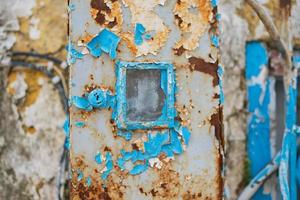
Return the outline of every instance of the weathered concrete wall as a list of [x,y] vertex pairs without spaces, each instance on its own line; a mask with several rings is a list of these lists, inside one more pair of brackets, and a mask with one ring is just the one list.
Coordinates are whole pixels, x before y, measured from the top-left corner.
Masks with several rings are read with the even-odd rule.
[[54,56],[64,60],[65,55],[62,50],[66,42],[67,26],[66,2],[58,0],[53,1],[45,0],[2,0],[0,7],[0,58],[1,62],[0,71],[0,86],[1,90],[0,97],[0,112],[1,112],[0,123],[0,199],[56,199],[57,195],[56,186],[60,160],[63,148],[64,136],[62,128],[65,116],[58,92],[54,87],[51,80],[46,76],[43,73],[17,66],[10,70],[8,63],[10,59],[51,67],[53,63],[40,59],[14,58],[6,51],[12,47],[12,51],[34,51],[40,53],[46,53],[57,52]]

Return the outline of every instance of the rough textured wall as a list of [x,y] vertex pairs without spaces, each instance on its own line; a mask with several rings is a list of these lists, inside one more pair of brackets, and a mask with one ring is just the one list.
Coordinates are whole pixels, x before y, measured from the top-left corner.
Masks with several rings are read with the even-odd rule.
[[[246,144],[245,142],[247,138],[246,134],[247,122],[247,105],[246,82],[244,75],[245,57],[245,45],[247,41],[256,40],[261,40],[266,42],[270,42],[268,34],[257,16],[250,7],[241,0],[222,0],[220,4],[220,13],[222,14],[221,23],[222,32],[221,37],[221,60],[222,64],[225,68],[224,85],[225,100],[224,109],[224,119],[226,142],[226,187],[229,199],[236,199],[237,195],[249,180],[249,164],[247,159]],[[292,1],[258,0],[264,7],[273,19],[281,34],[284,34],[288,27],[284,26],[291,15],[291,35],[294,47],[299,47],[299,40],[300,36],[299,27],[299,10],[300,0]]]
[[53,67],[53,63],[39,59],[32,59],[23,57],[17,58],[6,51],[12,47],[12,51],[16,52],[23,51],[27,52],[32,51],[40,53],[55,53],[53,56],[64,59],[63,49],[66,42],[67,25],[66,2],[58,0],[2,0],[0,8],[0,58],[1,62],[0,71],[0,86],[1,90],[0,99],[0,110],[1,114],[0,123],[0,199],[56,199],[57,195],[56,186],[60,160],[63,148],[64,136],[61,128],[64,122],[65,116],[58,92],[54,87],[53,81],[41,72],[34,71],[23,66],[16,65],[12,69],[8,64],[9,60],[27,63],[32,63],[50,68]]

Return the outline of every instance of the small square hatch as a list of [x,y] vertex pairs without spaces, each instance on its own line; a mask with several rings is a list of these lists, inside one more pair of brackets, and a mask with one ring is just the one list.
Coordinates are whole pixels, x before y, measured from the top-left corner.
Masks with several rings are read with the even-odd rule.
[[175,108],[174,109],[175,93],[175,80],[173,68],[173,65],[168,63],[151,63],[129,62],[118,62],[117,65],[117,107],[117,124],[119,129],[134,130],[139,129],[162,128],[172,128],[174,124]]

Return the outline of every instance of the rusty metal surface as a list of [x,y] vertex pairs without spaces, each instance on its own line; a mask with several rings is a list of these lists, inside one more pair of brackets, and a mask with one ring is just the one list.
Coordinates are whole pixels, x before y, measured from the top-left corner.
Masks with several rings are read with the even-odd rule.
[[[117,136],[117,128],[115,123],[112,119],[112,109],[94,109],[90,111],[81,110],[72,105],[70,107],[70,136],[71,146],[70,151],[72,170],[71,199],[221,199],[223,194],[223,183],[222,176],[223,154],[222,93],[220,85],[221,68],[218,63],[218,16],[215,1],[205,0],[189,1],[153,0],[149,1],[131,0],[118,1],[114,0],[71,0],[69,4],[70,10],[70,43],[81,55],[73,60],[71,67],[70,86],[70,96],[82,96],[95,88],[106,88],[116,95],[116,75],[115,70],[117,61],[138,62],[165,62],[172,63],[176,74],[177,90],[175,105],[177,112],[177,119],[190,130],[191,136],[189,144],[183,147],[185,151],[180,155],[175,155],[173,159],[167,159],[165,155],[161,154],[157,157],[159,165],[155,165],[139,175],[130,175],[126,169],[122,171],[116,163],[122,149],[129,151],[136,149],[143,149],[143,143],[146,133],[152,134],[153,130],[143,130],[133,131],[133,138],[129,141]],[[86,45],[105,27],[120,38],[115,59],[104,52],[99,58],[92,56]],[[95,160],[95,156],[100,152],[102,156],[109,152],[112,156],[113,168],[106,180],[101,179],[106,163],[98,164]],[[144,40],[140,46],[135,44],[135,26],[140,22],[151,36],[150,40]],[[83,122],[80,126],[77,122]]]

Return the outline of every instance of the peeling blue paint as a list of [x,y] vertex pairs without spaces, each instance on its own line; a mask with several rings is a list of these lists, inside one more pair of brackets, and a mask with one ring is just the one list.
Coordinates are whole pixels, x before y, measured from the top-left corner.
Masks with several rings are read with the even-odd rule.
[[182,154],[183,152],[183,150],[180,140],[179,140],[177,132],[174,132],[176,131],[172,129],[170,130],[171,146],[170,146],[172,150],[175,154]]
[[102,164],[102,156],[100,152],[98,152],[95,157],[95,162],[98,164]]
[[211,35],[211,39],[210,37],[212,45],[216,47],[219,47],[219,37],[216,35]]
[[73,96],[71,100],[72,104],[79,109],[86,110],[86,111],[90,111],[94,108],[92,106],[86,98],[77,96]]
[[124,165],[126,162],[123,158],[118,158],[117,160],[117,164],[122,171],[124,171],[126,169]]
[[221,15],[222,14],[218,13],[216,15],[216,20],[219,21],[221,20]]
[[117,134],[118,136],[123,137],[126,141],[130,141],[132,138],[132,132],[126,131],[125,132],[120,130],[117,132]]
[[83,122],[75,122],[75,126],[81,128],[85,126],[85,123]]
[[106,170],[103,172],[101,176],[102,180],[106,180],[108,176],[111,172],[113,168],[113,165],[112,156],[110,152],[107,152],[106,155],[106,162],[105,167],[106,165]]
[[297,165],[297,176],[298,186],[300,189],[300,155],[298,156]]
[[92,182],[92,180],[90,176],[88,176],[86,180],[86,184],[89,188],[91,186]]
[[68,11],[70,12],[75,11],[76,7],[75,4],[71,3],[68,5]]
[[70,122],[69,117],[68,115],[64,123],[63,128],[64,132],[66,137],[64,143],[64,147],[69,150],[71,146],[70,139]]
[[75,63],[77,59],[81,59],[85,56],[82,53],[75,49],[73,45],[70,43],[71,44],[67,45],[66,49],[68,52],[68,56],[67,61],[69,65],[72,64],[74,64]]
[[67,116],[67,118],[64,123],[63,128],[64,132],[67,138],[68,137],[70,136],[70,125],[69,116]]
[[175,129],[171,129],[162,133],[159,132],[155,134],[148,134],[147,141],[144,142],[144,152],[135,150],[128,152],[123,149],[120,151],[121,157],[118,158],[116,162],[118,166],[122,171],[126,170],[125,163],[131,161],[133,164],[138,161],[142,161],[146,163],[141,165],[139,164],[134,166],[132,170],[131,169],[129,173],[133,175],[139,174],[148,169],[148,160],[152,158],[157,158],[162,153],[166,154],[167,157],[174,157],[174,153],[177,154],[182,154],[183,150],[180,139],[179,140],[179,135],[181,135],[185,144],[188,144],[190,137],[190,132],[186,127],[182,127],[179,122],[175,122],[178,131],[177,133]]
[[68,137],[67,136],[64,143],[64,147],[69,150],[70,150],[71,146],[70,138]]
[[190,138],[191,134],[187,127],[183,127],[182,129],[182,133],[183,139],[185,144],[188,145]]
[[174,125],[174,129],[178,134],[182,136],[185,144],[188,145],[190,138],[190,134],[191,136],[190,132],[187,127],[182,127],[180,123],[177,121],[175,121]]
[[78,182],[82,180],[83,178],[83,172],[79,169],[77,169],[77,180]]
[[300,68],[300,56],[298,53],[296,56],[295,54],[292,58],[293,60],[293,64],[294,64],[296,68]]
[[96,89],[94,90],[88,94],[88,100],[91,105],[96,108],[106,108],[111,107],[114,103],[114,97],[109,90]]
[[164,154],[165,153],[166,156],[169,157],[174,157],[174,154],[170,144],[166,144],[168,145],[163,145],[161,150]]
[[111,58],[111,59],[115,59],[117,54],[117,47],[120,41],[120,37],[115,34],[107,29],[104,29],[87,44],[87,48],[89,49],[91,55],[95,57],[100,57],[102,54],[102,52],[108,53]]
[[133,167],[133,168],[129,173],[129,174],[134,175],[140,174],[148,169],[149,165],[148,161],[144,164],[140,164]]
[[[246,75],[248,91],[248,108],[250,115],[248,125],[248,132],[247,147],[248,155],[250,162],[250,173],[252,177],[259,173],[271,160],[270,132],[270,125],[269,108],[271,92],[270,89],[270,81],[268,77],[266,80],[261,82],[253,81],[258,78],[262,70],[267,67],[268,61],[268,55],[266,49],[261,42],[249,42],[246,46]],[[253,198],[255,200],[260,200],[271,199],[270,193],[264,193],[261,187],[256,193]],[[260,148],[263,146],[265,148]]]
[[211,3],[212,7],[216,7],[218,4],[218,0],[211,0]]
[[152,35],[150,34],[145,34],[144,36],[145,40],[150,40],[152,37]]
[[217,71],[219,79],[219,83],[220,95],[220,104],[223,105],[225,100],[223,89],[223,83],[222,79],[224,72],[223,68],[220,66],[218,66],[218,70]]
[[279,168],[279,172],[280,188],[283,199],[296,200],[297,198],[296,174],[297,145],[296,140],[297,142],[296,130],[295,132],[296,119],[297,107],[296,109],[297,101],[297,77],[293,77],[290,84],[287,92],[286,93],[286,109],[285,126],[286,124],[285,130],[282,147],[282,151],[281,160]]
[[144,34],[146,30],[144,26],[142,24],[138,23],[137,23],[135,27],[135,31],[134,40],[136,45],[141,45],[143,42],[143,34]]

